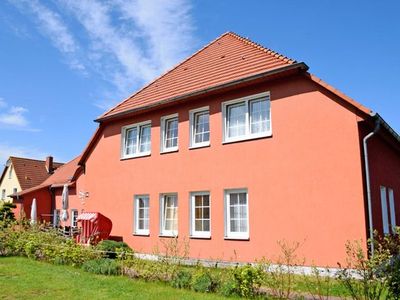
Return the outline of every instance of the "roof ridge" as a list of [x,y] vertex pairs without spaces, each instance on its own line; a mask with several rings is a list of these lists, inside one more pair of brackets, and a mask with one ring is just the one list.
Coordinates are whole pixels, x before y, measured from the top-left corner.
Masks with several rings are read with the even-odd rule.
[[267,53],[272,55],[281,60],[288,63],[296,63],[297,61],[275,51],[262,45],[262,44],[257,43],[246,37],[244,37],[234,32],[230,31],[225,34],[232,35],[230,36],[234,37],[243,42],[253,46],[254,47]]
[[189,60],[202,51],[209,47],[209,46],[228,34],[229,35],[233,33],[229,31],[227,31],[201,48],[197,51],[192,54],[182,61],[178,63],[163,73],[147,84],[146,84],[141,88],[131,95],[120,102],[116,105],[111,108],[98,117],[97,119],[99,119],[107,114],[111,112],[124,103],[147,88],[152,85],[157,81],[165,76]]
[[[35,159],[31,158],[21,157],[13,156],[9,156],[9,159],[15,158],[16,159],[31,160],[31,161],[44,162],[45,164],[46,160]],[[52,162],[55,163],[60,164],[64,164],[66,163],[60,162]]]

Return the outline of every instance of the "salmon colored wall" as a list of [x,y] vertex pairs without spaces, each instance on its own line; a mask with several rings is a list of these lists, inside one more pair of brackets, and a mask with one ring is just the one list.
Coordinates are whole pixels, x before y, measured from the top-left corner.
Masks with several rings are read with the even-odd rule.
[[[33,198],[36,198],[37,214],[38,222],[44,221],[48,222],[52,221],[50,216],[47,215],[52,214],[51,209],[51,196],[48,188],[44,188],[24,195],[23,198],[23,205],[22,205],[25,216],[28,219],[30,219],[31,211],[31,207]],[[17,218],[19,216],[19,212],[17,210],[16,214]],[[21,204],[18,204],[18,209],[21,209]]]
[[[387,188],[392,188],[394,192],[396,219],[397,225],[400,225],[400,152],[379,136],[373,136],[368,142],[368,152],[370,168],[371,191],[371,195],[373,211],[373,222],[374,228],[378,230],[382,235],[383,231],[382,212],[380,194],[380,186],[384,186]],[[390,224],[390,210],[388,215],[389,219],[389,226]],[[389,209],[389,202],[387,202],[388,207]]]
[[[190,256],[194,258],[252,261],[263,256],[274,258],[279,254],[277,241],[284,239],[303,243],[298,254],[307,258],[306,264],[337,266],[336,262],[344,260],[346,240],[366,239],[365,232],[364,203],[359,139],[356,115],[328,97],[333,97],[305,78],[298,77],[285,81],[279,81],[200,100],[136,116],[107,126],[86,163],[86,174],[78,179],[77,191],[89,191],[85,206],[85,211],[99,211],[113,221],[112,235],[120,236],[139,252],[151,253],[156,245],[160,245],[159,231],[159,194],[173,192],[178,194],[179,238],[189,237],[189,193],[193,191],[209,191],[211,195],[211,240],[190,239]],[[272,137],[227,144],[222,144],[222,123],[221,102],[266,91],[271,92]],[[250,241],[224,240],[224,189],[247,188],[249,203]],[[152,123],[152,156],[124,160],[120,159],[121,127],[150,119]],[[211,147],[189,150],[189,110],[210,105]],[[160,155],[160,117],[179,112],[179,152]],[[133,199],[135,194],[150,194],[150,237],[133,236]]]

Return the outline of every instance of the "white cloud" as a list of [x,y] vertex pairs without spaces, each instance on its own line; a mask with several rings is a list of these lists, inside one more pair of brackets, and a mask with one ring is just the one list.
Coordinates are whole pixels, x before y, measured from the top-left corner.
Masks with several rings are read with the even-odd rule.
[[[111,106],[183,59],[195,46],[193,35],[193,25],[189,0],[152,0],[119,0],[109,1],[87,0],[57,0],[46,5],[37,1],[17,0],[9,0],[23,12],[29,11],[34,16],[42,32],[51,40],[53,44],[68,59],[70,67],[81,72],[95,71],[102,79],[111,84],[114,88],[103,93],[103,99],[94,104],[103,108]],[[73,22],[74,30],[67,26]]]
[[13,106],[9,107],[7,103],[0,97],[0,129],[24,130],[25,131],[40,131],[37,129],[31,128],[28,120],[25,115],[28,113],[28,109],[20,106]]
[[31,158],[43,160],[47,155],[46,153],[38,149],[32,147],[24,146],[24,147],[12,145],[4,143],[0,143],[0,166],[6,163],[6,162],[9,157],[9,156],[13,156]]

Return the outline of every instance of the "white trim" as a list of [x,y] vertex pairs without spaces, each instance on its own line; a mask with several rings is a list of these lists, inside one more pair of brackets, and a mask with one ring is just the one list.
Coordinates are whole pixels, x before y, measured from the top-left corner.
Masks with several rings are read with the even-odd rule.
[[[223,144],[229,143],[246,140],[255,139],[272,136],[272,129],[271,110],[270,91],[265,92],[248,96],[232,100],[226,101],[221,104],[221,108],[223,117],[222,121],[223,129]],[[250,110],[249,106],[249,102],[265,96],[269,102],[269,119],[270,127],[268,131],[261,133],[251,134],[250,131],[251,126],[250,121],[249,110]],[[227,109],[229,105],[242,103],[244,101],[246,108],[245,135],[240,136],[231,138],[229,138],[227,132],[228,128],[227,123]]]
[[387,198],[387,194],[386,187],[384,186],[380,186],[381,205],[382,215],[383,228],[383,232],[385,235],[389,234],[389,224],[388,215]]
[[[211,130],[210,113],[209,106],[204,106],[204,107],[193,109],[189,111],[190,137],[190,144],[189,148],[191,149],[195,148],[206,147],[210,145],[211,134]],[[209,135],[209,140],[205,142],[196,143],[195,140],[195,134],[194,136],[195,128],[195,115],[198,113],[204,113],[202,112],[207,112],[209,117],[209,124],[210,128]]]
[[392,232],[395,233],[395,229],[397,225],[396,224],[396,214],[394,196],[394,192],[392,188],[389,188],[388,190],[389,202],[390,212],[390,216]]
[[[71,228],[76,228],[78,227],[76,223],[76,226],[74,226],[74,222],[78,223],[77,222],[78,213],[78,209],[71,209],[71,222],[70,224]],[[74,212],[76,212],[77,213],[76,217],[74,216]]]
[[[225,234],[224,239],[237,239],[248,240],[250,236],[249,233],[249,206],[248,189],[246,188],[242,188],[238,189],[225,189],[224,192],[224,203],[225,207],[224,211],[225,229]],[[246,193],[246,208],[247,222],[246,227],[247,225],[247,231],[245,232],[232,232],[230,228],[230,219],[231,221],[229,202],[230,198],[230,194],[232,194],[233,193]]]
[[60,211],[61,213],[60,209],[54,209],[53,214],[53,227],[58,227],[60,224],[61,219],[60,218]]
[[[134,215],[133,230],[133,234],[136,235],[144,235],[146,236],[150,235],[150,199],[149,194],[141,194],[139,195],[134,195]],[[138,210],[139,206],[138,201],[141,198],[147,198],[147,207],[148,211],[149,227],[148,229],[139,229],[139,223]]]
[[[160,153],[165,153],[178,151],[179,145],[179,117],[178,113],[174,113],[176,114],[173,114],[161,117],[160,122],[161,126],[160,135]],[[167,121],[175,118],[177,118],[178,124],[178,131],[177,142],[177,146],[173,147],[166,148],[165,145],[166,140],[165,139],[165,126]]]
[[[190,200],[189,198],[190,204],[190,233],[190,237],[197,238],[210,238],[211,236],[211,199],[210,192],[208,191],[203,191],[201,192],[190,192]],[[196,231],[195,228],[195,204],[194,199],[195,201],[195,196],[206,196],[204,195],[208,195],[209,199],[209,231]]]
[[[160,236],[169,237],[177,237],[178,235],[179,221],[179,209],[178,194],[176,193],[162,193],[164,194],[160,194],[160,203],[159,208],[160,206],[160,212],[159,214],[160,218]],[[164,210],[164,200],[166,196],[175,196],[176,202],[176,206],[173,207],[176,208],[177,226],[178,227],[176,231],[172,230],[164,230],[165,221]]]
[[[151,120],[141,122],[125,126],[124,125],[121,129],[121,141],[120,158],[123,159],[127,159],[131,158],[147,156],[151,155],[151,131],[152,129],[151,124]],[[126,132],[130,129],[134,129],[132,128],[136,128],[137,131],[136,136],[137,141],[136,144],[136,149],[135,153],[129,155],[125,154],[126,148]],[[150,126],[150,150],[148,151],[140,152],[140,138],[141,132],[140,132],[142,127],[148,126],[149,124]]]

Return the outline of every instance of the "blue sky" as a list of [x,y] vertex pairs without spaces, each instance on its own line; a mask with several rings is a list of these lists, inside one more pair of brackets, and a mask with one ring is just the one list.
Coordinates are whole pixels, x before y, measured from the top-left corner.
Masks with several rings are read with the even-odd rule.
[[51,0],[47,1],[8,0],[0,2],[0,161],[4,162],[9,155],[16,155],[43,158],[49,154],[62,161],[68,161],[81,152],[97,127],[93,120],[108,108],[117,103],[152,79],[224,32],[233,31],[297,60],[309,64],[310,71],[353,98],[380,113],[396,131],[400,132],[400,105],[397,89],[400,85],[400,21],[398,17],[400,1],[284,1],[239,1],[139,0],[89,1]]

